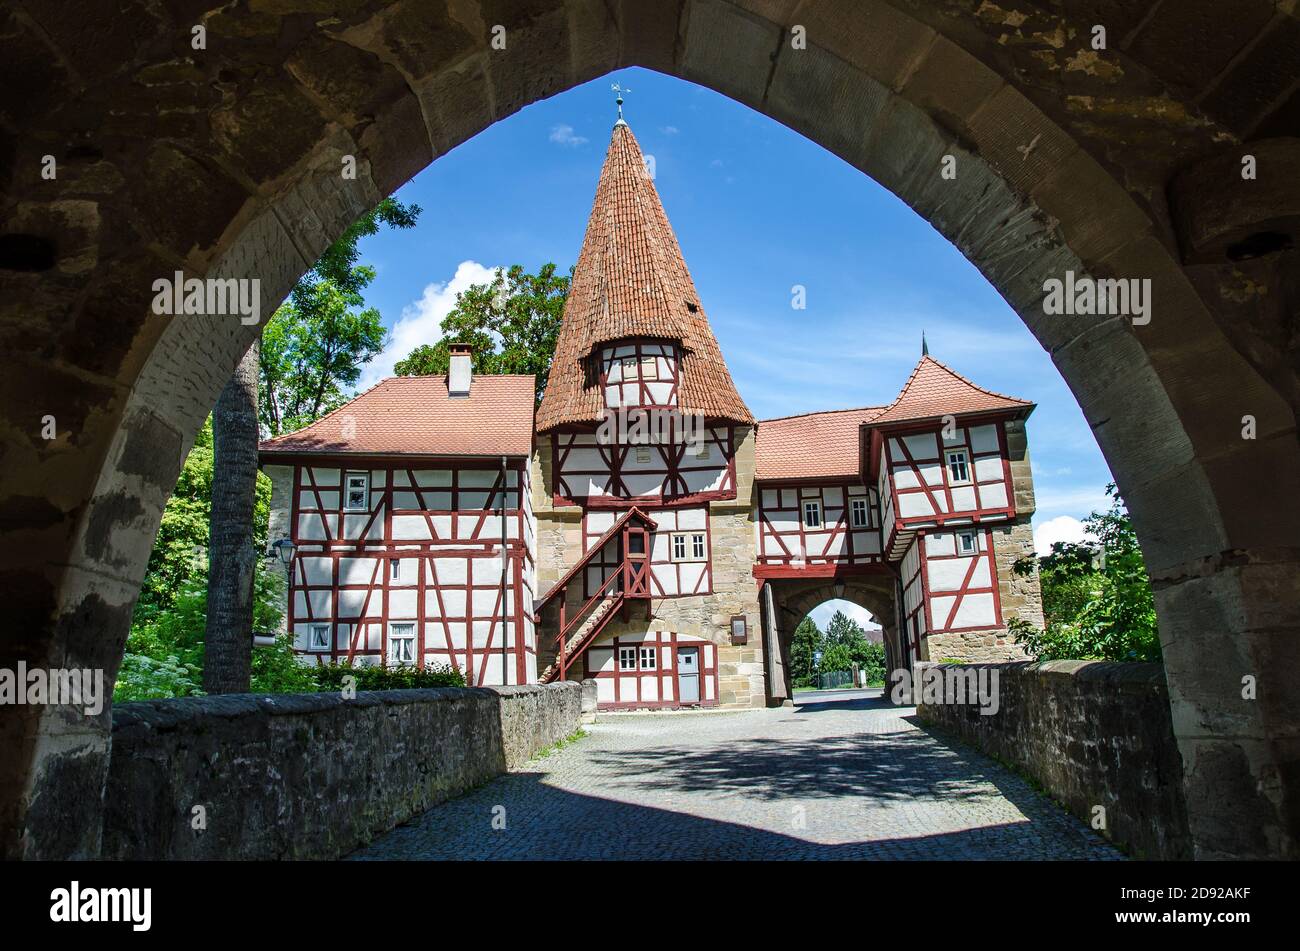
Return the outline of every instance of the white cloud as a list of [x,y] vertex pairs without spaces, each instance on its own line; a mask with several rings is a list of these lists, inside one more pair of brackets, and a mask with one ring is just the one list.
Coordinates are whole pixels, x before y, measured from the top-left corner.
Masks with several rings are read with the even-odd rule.
[[405,306],[398,320],[391,329],[388,346],[364,368],[357,391],[366,389],[385,377],[394,375],[394,364],[422,344],[434,344],[442,337],[441,322],[455,305],[457,295],[472,285],[490,283],[495,277],[497,268],[485,266],[472,260],[465,260],[458,265],[454,275],[449,281],[430,283],[425,287],[421,298]]
[[589,140],[585,137],[576,135],[573,126],[566,124],[560,124],[552,127],[549,137],[550,142],[564,146],[575,147],[584,144]]
[[881,626],[873,618],[871,614],[863,608],[849,601],[835,599],[823,603],[811,611],[809,615],[821,630],[825,631],[836,611],[840,611],[864,628],[875,628]]
[[1083,524],[1079,520],[1067,515],[1061,515],[1034,526],[1034,541],[1037,554],[1043,556],[1050,553],[1052,544],[1058,542],[1080,543],[1086,541]]
[[675,135],[679,133],[679,129],[671,125],[660,127],[661,134],[670,135]]

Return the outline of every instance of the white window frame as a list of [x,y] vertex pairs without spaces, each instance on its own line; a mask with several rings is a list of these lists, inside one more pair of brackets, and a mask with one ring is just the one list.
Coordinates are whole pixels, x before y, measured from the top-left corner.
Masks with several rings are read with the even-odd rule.
[[[343,510],[353,512],[370,510],[370,471],[348,471],[344,473],[343,484]],[[350,504],[352,491],[351,480],[355,477],[363,480],[364,505],[354,506]]]
[[620,382],[632,382],[639,379],[639,360],[637,356],[633,355],[628,355],[619,358],[621,375]]
[[642,645],[639,649],[638,655],[639,659],[639,669],[645,671],[653,671],[657,670],[657,658],[658,646],[646,646]]
[[401,583],[401,563],[402,559],[394,557],[389,559],[390,565],[390,582],[397,583]]
[[[331,649],[330,638],[330,624],[323,624],[315,623],[311,625],[309,632],[309,645],[308,649],[311,651],[327,651]],[[317,643],[316,637],[318,633],[324,631],[324,644]]]
[[867,497],[862,496],[850,497],[850,510],[851,528],[870,528],[870,517]]
[[[945,461],[950,485],[962,485],[971,484],[971,463],[968,451],[963,449],[945,451]],[[954,471],[954,459],[959,460],[960,466],[964,473],[963,477],[958,477]]]
[[[707,561],[708,557],[707,533],[696,531],[671,532],[670,539],[670,561],[677,563],[699,563]],[[681,547],[681,554],[677,553],[679,542]]]
[[[389,622],[388,646],[387,659],[389,665],[398,666],[414,666],[417,660],[416,655],[417,646],[416,641],[416,623],[413,621]],[[410,658],[407,662],[397,659],[394,648],[397,643],[410,641]],[[409,628],[410,634],[396,634],[394,629],[399,628]]]
[[634,457],[637,464],[647,464],[651,463],[652,457],[650,446],[636,446]]
[[[977,531],[958,531],[956,534],[956,552],[960,555],[970,555],[979,553],[979,544]],[[966,539],[970,540],[971,547],[967,549],[965,543]]]
[[639,365],[639,371],[640,379],[644,381],[658,381],[659,377],[658,372],[657,357],[653,355],[641,355]]
[[[633,671],[637,670],[637,646],[632,646],[623,645],[618,648],[618,671]],[[630,657],[631,663],[627,662]]]
[[[820,529],[824,527],[824,513],[821,500],[816,498],[806,498],[801,500],[801,516],[804,529]],[[815,522],[809,521],[809,517],[810,505],[816,513],[816,518]]]

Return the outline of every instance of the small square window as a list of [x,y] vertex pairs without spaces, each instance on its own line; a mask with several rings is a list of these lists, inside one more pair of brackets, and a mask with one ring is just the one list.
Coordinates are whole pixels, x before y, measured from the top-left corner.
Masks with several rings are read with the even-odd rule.
[[619,670],[637,670],[637,649],[634,647],[619,647]]
[[642,356],[640,363],[640,375],[642,380],[653,381],[658,379],[658,367],[656,358],[653,356]]
[[706,556],[706,539],[703,533],[691,535],[692,543],[692,557],[696,560],[704,560]]
[[677,561],[686,561],[687,541],[686,536],[681,534],[672,535],[672,560]]
[[640,648],[640,669],[653,671],[657,668],[656,659],[657,648],[653,646],[644,646]]
[[805,528],[820,528],[822,525],[822,508],[820,500],[812,499],[803,501],[803,517]]
[[972,554],[976,553],[978,549],[976,535],[974,532],[960,532],[958,535],[958,549],[961,554]]
[[853,528],[864,528],[869,526],[869,517],[867,503],[867,499],[858,497],[850,499],[851,507],[851,524]]
[[329,637],[330,626],[327,624],[314,624],[311,629],[310,650],[327,650],[330,648]]
[[707,538],[705,533],[674,533],[671,537],[671,557],[673,562],[701,562],[707,560]]
[[637,377],[638,361],[636,357],[630,356],[621,358],[621,365],[622,377],[624,381],[632,380]]
[[369,510],[369,473],[361,472],[349,472],[346,476],[346,486],[345,509],[354,511],[358,510],[365,511]]
[[651,460],[651,449],[648,447],[636,447],[635,452],[635,459],[638,464],[648,464]]
[[966,483],[970,481],[968,459],[965,449],[955,451],[949,451],[946,455],[950,483],[955,484]]

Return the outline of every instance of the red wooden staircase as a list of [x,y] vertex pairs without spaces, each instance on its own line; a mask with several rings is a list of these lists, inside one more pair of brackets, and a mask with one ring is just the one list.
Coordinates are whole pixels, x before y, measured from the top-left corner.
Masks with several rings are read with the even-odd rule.
[[[538,677],[541,684],[565,679],[569,668],[595,640],[613,616],[631,600],[649,600],[650,594],[649,543],[656,523],[636,506],[616,520],[609,530],[590,546],[584,554],[535,604],[538,614],[557,594],[559,599],[559,630],[556,636],[557,657]],[[602,584],[599,590],[569,616],[566,600],[568,586],[603,548],[616,538],[619,543],[621,556],[617,567]]]

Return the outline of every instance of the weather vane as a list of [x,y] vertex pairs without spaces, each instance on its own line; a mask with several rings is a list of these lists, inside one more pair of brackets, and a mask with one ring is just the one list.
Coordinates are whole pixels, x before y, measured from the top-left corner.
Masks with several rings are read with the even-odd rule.
[[618,109],[618,122],[624,122],[622,108],[624,101],[623,94],[632,90],[623,88],[617,83],[613,83],[610,88],[617,93],[616,102]]

